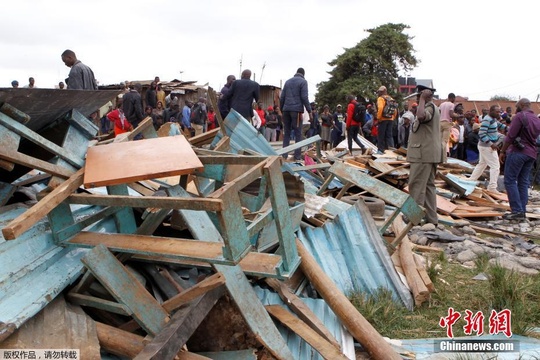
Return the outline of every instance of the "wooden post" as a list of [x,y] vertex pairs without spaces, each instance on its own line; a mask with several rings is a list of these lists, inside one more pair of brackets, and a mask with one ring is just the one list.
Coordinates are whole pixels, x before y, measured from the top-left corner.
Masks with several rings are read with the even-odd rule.
[[413,255],[410,241],[406,236],[402,241],[399,248],[399,254],[402,267],[408,283],[413,295],[415,301],[415,305],[418,306],[428,299],[429,295],[429,292],[427,288],[419,274],[417,268]]
[[358,311],[349,300],[334,283],[324,272],[313,257],[300,241],[296,238],[296,242],[301,261],[300,268],[309,280],[355,339],[360,342],[374,359],[389,360],[393,359],[400,360],[401,358],[397,352],[389,345],[377,331]]

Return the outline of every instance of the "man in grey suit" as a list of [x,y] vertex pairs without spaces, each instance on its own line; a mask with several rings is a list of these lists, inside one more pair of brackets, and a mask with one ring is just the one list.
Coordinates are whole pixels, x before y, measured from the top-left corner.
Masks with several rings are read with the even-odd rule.
[[438,164],[442,162],[444,150],[440,134],[440,112],[438,108],[432,101],[435,90],[424,86],[418,85],[416,91],[418,92],[417,99],[418,104],[416,118],[412,126],[412,131],[409,138],[409,144],[407,152],[407,160],[410,164],[409,187],[409,193],[418,205],[425,207],[426,211],[426,222],[438,225],[436,194],[436,190],[434,182]]

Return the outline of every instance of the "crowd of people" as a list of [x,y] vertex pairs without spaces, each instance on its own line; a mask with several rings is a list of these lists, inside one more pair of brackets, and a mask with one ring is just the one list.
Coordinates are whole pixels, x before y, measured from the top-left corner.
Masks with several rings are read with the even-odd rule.
[[[409,192],[417,203],[426,208],[426,222],[437,223],[435,187],[434,182],[437,166],[452,157],[476,165],[469,179],[477,181],[485,171],[489,166],[489,179],[487,190],[495,195],[499,194],[498,179],[504,163],[504,183],[512,211],[504,217],[508,219],[523,219],[525,214],[532,168],[538,165],[538,146],[540,137],[540,120],[531,109],[531,102],[525,98],[518,100],[515,115],[510,106],[503,110],[497,105],[482,109],[482,114],[477,114],[476,109],[465,110],[463,104],[456,101],[456,96],[452,92],[438,108],[433,101],[435,89],[423,86],[416,87],[416,103],[400,105],[389,95],[386,86],[380,86],[377,91],[377,100],[371,101],[351,94],[346,97],[347,107],[338,104],[331,108],[328,104],[319,107],[308,99],[308,86],[303,68],[298,68],[294,76],[286,81],[280,95],[279,102],[265,108],[260,99],[260,85],[251,79],[251,70],[245,69],[238,80],[231,74],[219,94],[217,111],[224,120],[232,108],[250,123],[269,141],[283,141],[283,147],[289,146],[291,139],[298,143],[305,137],[320,135],[323,150],[334,148],[347,138],[348,153],[352,154],[354,141],[365,154],[367,147],[357,136],[362,135],[377,147],[377,152],[382,155],[388,148],[407,148],[407,159],[410,163]],[[114,131],[115,136],[133,129],[146,117],[151,117],[156,130],[167,124],[171,135],[196,136],[219,126],[215,110],[203,96],[196,102],[182,100],[173,92],[166,95],[157,76],[145,94],[144,109],[140,83],[131,84],[125,83],[125,90],[115,107],[100,119],[96,119],[96,113],[92,114],[92,120],[100,123],[102,132]],[[69,77],[58,85],[60,89],[94,90],[98,87],[92,70],[78,59],[73,51],[65,50],[60,58],[70,68]],[[302,161],[302,148],[294,150],[294,161]],[[25,88],[36,88],[35,79],[31,76]],[[14,80],[11,87],[19,88],[18,80]]]

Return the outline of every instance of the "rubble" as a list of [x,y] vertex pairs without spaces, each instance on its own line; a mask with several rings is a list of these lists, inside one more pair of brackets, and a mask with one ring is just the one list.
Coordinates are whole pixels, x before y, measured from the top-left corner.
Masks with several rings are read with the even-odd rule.
[[[508,207],[505,197],[489,193],[465,178],[471,168],[453,161],[440,167],[438,176],[440,225],[422,224],[423,211],[406,192],[408,172],[403,149],[376,154],[363,155],[334,151],[320,152],[318,135],[283,149],[275,149],[234,110],[225,120],[218,117],[220,128],[193,138],[159,136],[147,118],[133,131],[113,140],[94,141],[98,129],[85,117],[118,94],[113,91],[99,91],[85,99],[76,91],[45,94],[0,90],[0,131],[3,135],[0,162],[0,345],[15,349],[29,345],[18,341],[43,325],[37,320],[52,312],[79,319],[58,330],[60,334],[88,333],[83,342],[74,335],[62,346],[81,349],[82,358],[98,358],[100,352],[134,359],[257,358],[297,359],[310,358],[354,358],[354,338],[373,359],[399,359],[404,350],[386,341],[353,306],[346,296],[352,291],[372,293],[382,286],[390,289],[396,301],[411,310],[428,300],[435,288],[426,271],[425,252],[444,252],[451,259],[470,267],[479,256],[487,255],[491,261],[527,274],[536,274],[540,269],[539,248],[526,239],[539,236],[540,209],[533,201],[524,222],[516,223],[498,219]],[[283,160],[281,154],[302,147],[313,164],[297,164]],[[54,349],[61,345],[43,337],[33,347]],[[210,102],[216,107],[214,90],[209,89]],[[38,112],[34,104],[41,104],[45,111]],[[140,133],[145,140],[132,140]],[[532,199],[540,199],[540,194],[533,192]]]

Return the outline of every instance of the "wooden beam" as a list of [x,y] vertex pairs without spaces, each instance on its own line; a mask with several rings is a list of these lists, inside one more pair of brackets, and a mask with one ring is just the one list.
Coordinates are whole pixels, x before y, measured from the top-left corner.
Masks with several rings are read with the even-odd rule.
[[429,291],[418,273],[416,263],[414,259],[409,239],[406,236],[402,241],[399,248],[399,253],[401,265],[414,298],[416,307],[420,305],[429,298]]
[[216,288],[225,284],[225,279],[221,273],[216,273],[188,289],[169,299],[162,304],[163,308],[168,312],[171,313],[181,307],[181,306],[186,304],[198,297]]
[[312,346],[315,350],[321,354],[324,359],[348,359],[341,351],[301,320],[289,312],[279,305],[267,305],[265,307],[272,317],[276,318],[280,322],[299,336]]
[[296,295],[289,290],[285,283],[276,279],[266,279],[266,283],[275,290],[283,301],[300,319],[329,343],[333,345],[336,349],[340,349],[341,347],[339,343],[322,322],[304,302],[301,298]]
[[132,312],[127,306],[112,301],[106,300],[92,296],[86,295],[70,292],[67,296],[69,301],[74,304],[91,307],[122,315],[127,316],[131,316]]
[[4,149],[0,149],[0,159],[1,159],[27,167],[32,169],[36,169],[47,173],[53,175],[58,176],[64,178],[68,178],[75,172],[66,168],[56,165],[50,163],[19,152],[11,151]]
[[200,261],[214,263],[231,264],[231,262],[225,259],[222,252],[222,244],[214,242],[185,239],[169,238],[153,236],[128,234],[96,233],[82,231],[69,240],[68,243],[86,247],[92,247],[103,245],[112,251],[133,254],[164,257]]
[[157,360],[173,359],[180,350],[195,331],[216,303],[225,292],[223,287],[219,287],[205,294],[188,306],[176,312],[171,319],[166,325],[143,350],[133,359],[138,360],[146,360],[150,359]]
[[296,239],[299,254],[302,260],[300,267],[306,276],[355,339],[363,345],[371,356],[375,359],[386,360],[400,360],[401,356],[391,347],[377,331],[358,311],[350,301],[341,291],[319,265],[314,258],[300,241]]
[[162,330],[169,319],[167,312],[162,308],[154,297],[148,293],[148,292],[135,276],[130,273],[110,251],[103,245],[99,245],[87,253],[81,260],[89,270],[118,302],[127,306],[133,314],[133,317],[145,331],[151,335],[156,335]]
[[62,202],[78,188],[82,185],[84,173],[84,168],[81,168],[67,180],[61,184],[28,210],[13,220],[2,229],[2,232],[5,240],[12,240],[16,238],[31,227],[38,221],[49,213],[53,209]]
[[149,207],[167,209],[185,209],[194,210],[217,211],[222,211],[224,207],[221,199],[195,198],[188,199],[163,196],[143,196],[143,197],[124,195],[107,195],[73,194],[67,199],[69,203],[92,205],[134,207],[147,208]]

